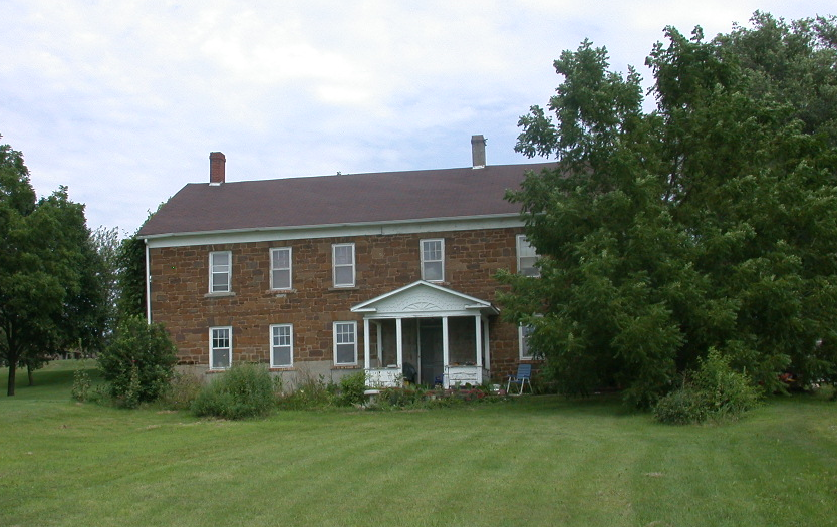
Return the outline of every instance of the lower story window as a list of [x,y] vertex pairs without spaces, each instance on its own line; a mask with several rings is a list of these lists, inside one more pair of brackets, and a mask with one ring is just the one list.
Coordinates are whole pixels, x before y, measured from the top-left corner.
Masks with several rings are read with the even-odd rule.
[[529,339],[534,329],[532,326],[526,325],[521,325],[519,328],[519,339],[520,359],[531,359],[535,358],[533,353],[529,345]]
[[210,369],[225,369],[230,368],[232,361],[232,327],[215,327],[210,329]]
[[333,326],[334,340],[334,361],[335,365],[355,365],[357,362],[357,344],[356,331],[357,325],[355,321],[349,322],[334,322]]
[[291,324],[279,324],[271,326],[271,367],[291,367],[293,364],[293,356],[292,347],[293,333]]

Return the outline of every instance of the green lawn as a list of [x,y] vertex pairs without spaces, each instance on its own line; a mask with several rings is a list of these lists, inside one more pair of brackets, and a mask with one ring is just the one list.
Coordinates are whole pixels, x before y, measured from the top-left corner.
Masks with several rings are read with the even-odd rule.
[[[0,398],[0,526],[302,525],[531,526],[577,525],[582,526],[820,526],[837,524],[837,406],[819,397],[774,400],[740,423],[723,426],[671,427],[654,424],[649,415],[626,413],[615,399],[566,400],[556,397],[524,397],[509,403],[419,412],[281,412],[264,421],[238,422],[201,421],[183,413],[164,413],[153,410],[127,411],[69,402],[73,361],[54,364],[36,374],[37,387],[19,384],[16,398]],[[6,370],[0,370],[4,394]]]

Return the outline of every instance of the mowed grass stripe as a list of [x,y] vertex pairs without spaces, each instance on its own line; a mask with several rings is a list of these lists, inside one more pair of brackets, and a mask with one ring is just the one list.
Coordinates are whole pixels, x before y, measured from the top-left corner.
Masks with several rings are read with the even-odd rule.
[[187,414],[159,413],[152,409],[126,411],[69,403],[68,375],[55,375],[65,386],[37,386],[44,399],[0,400],[0,413],[6,420],[0,438],[0,525],[40,526],[45,525],[256,525],[519,525],[524,510],[527,525],[828,525],[837,515],[837,407],[821,398],[772,401],[742,422],[726,426],[668,427],[654,424],[648,415],[623,411],[617,400],[608,397],[574,401],[553,397],[524,397],[507,403],[418,412],[280,412],[266,420],[245,422],[200,421]]

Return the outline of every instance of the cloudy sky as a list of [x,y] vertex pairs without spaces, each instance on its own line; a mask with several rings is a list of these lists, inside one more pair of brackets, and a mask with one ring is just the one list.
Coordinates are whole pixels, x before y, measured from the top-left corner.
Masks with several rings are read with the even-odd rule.
[[709,37],[731,29],[733,21],[746,25],[756,8],[789,19],[836,13],[832,1],[742,0],[664,1],[466,0],[250,1],[212,0],[192,1],[0,0],[0,142],[23,152],[36,191],[43,196],[65,184],[73,201],[84,203],[89,227],[117,228],[122,234],[134,232],[149,214],[187,183],[208,181],[210,151],[226,154],[227,181],[470,166],[470,136],[482,133],[488,140],[488,164],[524,163],[529,160],[514,152],[518,118],[533,104],[544,104],[560,81],[551,64],[563,49],[576,49],[584,37],[608,48],[613,69],[623,71],[631,63],[648,79],[643,60],[667,24],[687,33],[699,23]]

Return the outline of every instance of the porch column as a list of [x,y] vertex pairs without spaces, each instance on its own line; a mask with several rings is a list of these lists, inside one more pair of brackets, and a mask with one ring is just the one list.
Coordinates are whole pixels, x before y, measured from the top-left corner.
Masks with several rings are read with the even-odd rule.
[[444,371],[443,386],[447,389],[450,385],[449,373],[450,361],[449,336],[449,321],[447,316],[442,318],[442,328],[443,350],[443,373]]
[[377,360],[378,368],[383,367],[383,362],[382,351],[383,347],[382,332],[382,325],[379,321],[375,321],[376,333],[376,346]]
[[402,346],[402,318],[396,318],[396,361],[398,368],[403,368],[402,353],[403,353]]
[[475,330],[476,364],[478,368],[483,366],[483,362],[482,351],[482,328],[481,324],[482,318],[480,314],[479,314],[474,317],[475,323]]
[[482,324],[484,339],[483,337],[483,342],[485,357],[485,366],[490,372],[491,368],[490,341],[489,338],[489,322],[487,317],[483,316],[482,319],[483,324]]
[[363,321],[364,335],[364,368],[367,372],[370,368],[370,324],[368,318],[364,317]]
[[417,370],[417,380],[420,384],[423,377],[422,376],[422,354],[421,331],[421,317],[416,319],[416,340],[417,348],[416,352],[417,362],[416,366]]

